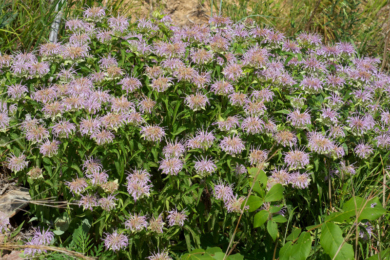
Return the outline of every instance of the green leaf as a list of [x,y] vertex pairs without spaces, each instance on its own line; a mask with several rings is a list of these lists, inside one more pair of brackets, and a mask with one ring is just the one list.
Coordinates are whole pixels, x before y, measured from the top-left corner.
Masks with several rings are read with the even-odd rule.
[[284,189],[282,185],[280,184],[275,184],[268,192],[264,198],[265,202],[269,202],[278,201],[282,199],[283,197],[283,191]]
[[301,232],[301,229],[299,228],[295,228],[291,233],[286,239],[288,241],[294,240],[298,238]]
[[[322,230],[321,234],[320,243],[325,252],[329,255],[331,259],[340,260],[345,260],[354,259],[354,253],[352,245],[346,243],[342,244],[344,241],[340,227],[333,223],[327,222],[322,225]],[[339,250],[340,246],[342,248]],[[337,252],[337,257],[336,255]]]
[[240,254],[238,252],[237,254],[231,255],[226,259],[231,260],[243,260],[244,258],[245,257]]
[[287,219],[281,215],[276,215],[276,216],[272,218],[272,222],[273,221],[277,223],[283,223],[287,222]]
[[261,210],[260,212],[256,213],[255,217],[254,218],[254,228],[260,227],[261,226],[268,220],[269,216],[269,212],[265,210]]
[[291,111],[284,109],[285,110],[280,110],[273,113],[279,114],[278,113],[286,114],[290,114],[291,112]]
[[21,230],[25,221],[23,221],[14,232],[12,232],[11,236],[10,234],[10,239],[14,238]]
[[[388,248],[380,252],[380,254],[376,254],[377,255],[372,256],[366,260],[389,260],[390,258],[390,248]],[[379,256],[380,255],[380,258]]]
[[251,195],[248,199],[247,205],[249,206],[249,212],[252,212],[258,209],[263,203],[263,199],[260,198],[260,197],[253,195]]
[[223,252],[221,248],[217,247],[209,247],[206,249],[206,253],[213,255],[216,253],[221,252],[221,253]]
[[187,128],[183,126],[180,126],[175,133],[172,133],[173,136],[175,136],[186,130]]
[[277,222],[272,221],[268,221],[267,224],[267,230],[271,237],[272,237],[273,241],[275,241],[278,233],[278,227],[276,223]]

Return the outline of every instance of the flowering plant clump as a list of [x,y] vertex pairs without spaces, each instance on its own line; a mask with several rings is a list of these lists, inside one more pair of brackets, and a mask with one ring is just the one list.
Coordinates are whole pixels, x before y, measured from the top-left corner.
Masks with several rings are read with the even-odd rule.
[[[324,244],[330,229],[342,230],[329,219],[339,198],[351,199],[353,192],[363,192],[361,187],[376,182],[372,173],[386,171],[390,141],[390,77],[378,69],[379,59],[358,56],[354,45],[344,42],[325,46],[318,34],[302,33],[295,39],[248,21],[236,23],[225,17],[212,17],[209,25],[194,25],[190,27],[175,27],[170,18],[156,13],[153,19],[131,23],[126,16],[106,17],[104,8],[93,7],[85,10],[83,17],[68,19],[65,24],[66,34],[59,43],[43,43],[38,51],[0,54],[1,95],[0,124],[1,152],[4,166],[22,183],[28,185],[31,197],[36,199],[55,198],[70,202],[66,210],[31,204],[30,211],[46,229],[37,229],[30,245],[57,245],[80,251],[70,234],[85,232],[89,242],[106,250],[83,249],[82,253],[120,259],[177,259],[192,249],[204,247],[223,247],[252,259],[272,259],[276,251],[282,257],[302,243],[308,245],[307,258],[315,239],[314,259],[336,254]],[[362,198],[354,197],[356,205],[365,213],[364,222],[349,227],[359,228],[362,254],[366,254],[374,236],[368,238],[363,229],[368,226],[373,230],[375,220],[385,213],[376,193],[364,197],[373,207],[364,207]],[[321,237],[309,232],[300,233],[305,227],[323,223]],[[32,257],[51,253],[45,250],[25,250]],[[215,249],[201,252],[203,257],[220,253]],[[351,244],[342,251],[343,255],[354,254]],[[231,248],[236,231],[241,242]],[[3,220],[2,231],[6,230],[8,221]],[[282,236],[295,232],[291,239]],[[369,215],[369,209],[375,209],[375,215]]]

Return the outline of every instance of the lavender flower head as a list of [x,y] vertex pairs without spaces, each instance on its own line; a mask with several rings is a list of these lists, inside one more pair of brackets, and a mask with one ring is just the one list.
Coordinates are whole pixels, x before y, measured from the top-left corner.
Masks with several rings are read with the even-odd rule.
[[17,156],[13,154],[11,154],[7,159],[6,165],[9,169],[15,173],[16,173],[24,169],[28,166],[28,161],[26,161],[26,157],[23,153],[19,156]]
[[23,98],[26,92],[27,94],[28,90],[26,86],[21,84],[13,84],[15,85],[8,86],[7,91],[8,96],[11,98],[16,100],[19,99]]
[[159,253],[154,253],[150,256],[147,258],[150,260],[173,260],[171,259],[173,258],[169,257],[168,252],[163,252]]
[[311,119],[310,114],[306,111],[302,113],[298,110],[294,110],[296,111],[291,112],[287,117],[289,121],[290,121],[292,126],[299,128],[305,128],[307,124],[308,125],[311,124]]
[[168,175],[176,175],[182,170],[183,166],[183,161],[178,158],[166,158],[161,161],[159,169],[163,171],[161,172]]
[[98,172],[93,172],[90,174],[85,175],[91,180],[91,184],[94,185],[101,185],[107,182],[109,177],[107,173],[105,171],[102,171]]
[[143,137],[145,141],[146,140],[156,142],[162,141],[160,140],[166,135],[164,130],[163,128],[156,125],[147,125],[149,126],[141,127],[140,133],[143,135],[140,137]]
[[163,149],[163,153],[166,158],[177,158],[181,157],[184,153],[185,152],[185,148],[183,144],[180,142],[176,141],[174,142],[168,142],[166,146]]
[[291,170],[296,169],[301,169],[308,165],[310,161],[309,160],[309,154],[305,153],[304,151],[300,150],[297,149],[297,150],[290,151],[285,154],[285,163],[289,166]]
[[230,116],[225,119],[227,120],[219,121],[213,124],[217,124],[219,129],[222,131],[229,131],[235,129],[239,126],[239,119],[235,116]]
[[295,173],[291,173],[289,178],[289,182],[292,186],[293,188],[304,189],[308,188],[310,181],[309,175],[307,173],[303,173],[301,174],[298,172],[293,172]]
[[229,137],[224,137],[224,139],[220,141],[220,146],[223,151],[234,156],[234,155],[239,154],[244,150],[245,150],[245,146],[243,141],[237,136],[233,135],[235,136]]
[[95,141],[98,145],[102,145],[110,143],[112,143],[114,138],[115,138],[114,133],[113,135],[110,131],[104,130],[100,130],[102,131],[97,131],[92,134],[91,137],[91,138],[95,140]]
[[184,221],[188,220],[184,210],[182,212],[178,212],[176,208],[175,210],[169,211],[169,214],[167,218],[168,220],[169,226],[172,226],[177,225],[182,227],[184,225]]
[[139,232],[143,230],[143,229],[147,229],[148,225],[148,223],[145,216],[139,216],[139,215],[135,213],[136,214],[130,215],[130,217],[126,220],[125,225],[125,226],[128,230],[129,228],[131,232]]
[[226,185],[222,183],[221,183],[214,185],[214,194],[215,198],[219,200],[223,200],[225,203],[229,201],[233,198],[233,192],[232,185]]
[[60,138],[69,138],[69,135],[72,135],[76,130],[76,128],[74,124],[67,121],[60,121],[60,122],[56,124],[51,128],[53,129],[52,131],[54,135]]
[[79,194],[85,191],[85,190],[88,186],[88,184],[84,178],[78,178],[74,179],[70,182],[65,182],[65,183],[69,188],[70,190],[74,195]]
[[105,238],[103,239],[106,249],[108,250],[110,249],[114,251],[118,251],[127,247],[128,245],[128,238],[126,235],[122,234],[118,234],[117,230],[112,233],[113,234],[105,233]]
[[214,162],[206,157],[203,157],[203,156],[195,162],[195,166],[194,167],[197,173],[198,174],[202,177],[209,175],[210,175],[216,171],[217,169],[217,167]]
[[196,95],[193,94],[189,95],[185,98],[185,102],[188,107],[194,111],[203,110],[201,109],[205,110],[206,105],[211,103],[209,101],[209,100],[206,95],[200,94],[202,93],[196,93]]
[[92,211],[94,206],[95,207],[98,206],[97,197],[95,195],[91,195],[90,194],[86,195],[81,195],[81,197],[79,201],[78,200],[78,205],[79,207],[83,206],[83,210],[84,210],[88,209]]
[[249,208],[249,206],[247,206],[243,209],[241,209],[242,205],[244,202],[246,198],[244,197],[238,197],[237,195],[233,197],[230,200],[225,202],[225,207],[226,207],[228,212],[230,213],[234,212],[235,213],[240,213],[244,210],[248,210]]
[[8,230],[8,225],[10,224],[9,219],[9,218],[6,213],[2,212],[0,212],[0,232],[2,233]]
[[268,157],[268,151],[252,148],[250,152],[249,159],[251,165],[260,165],[264,164]]
[[367,159],[374,151],[370,144],[359,143],[355,148],[354,151],[359,158],[363,159]]
[[57,155],[60,142],[56,140],[54,140],[51,142],[48,140],[40,146],[40,153],[44,156],[49,157],[53,157],[51,156]]
[[155,108],[156,102],[151,99],[147,97],[145,97],[139,102],[138,106],[141,112],[144,113],[152,113],[154,106]]
[[143,196],[149,196],[150,194],[150,188],[152,187],[150,179],[150,174],[145,170],[138,170],[136,169],[131,172],[126,179],[127,179],[127,190],[128,192],[134,199],[136,201]]
[[198,130],[196,136],[188,140],[186,146],[190,149],[207,149],[211,147],[215,139],[215,137],[212,132],[208,132],[207,130]]
[[162,218],[162,217],[161,213],[157,218],[154,218],[150,219],[149,224],[149,229],[153,232],[157,232],[155,233],[162,234],[163,232],[163,228],[165,224]]
[[[47,246],[51,244],[54,239],[54,234],[48,230],[45,231],[43,227],[42,231],[38,228],[34,229],[34,233],[33,237],[30,241],[25,244],[27,245],[40,246],[42,245]],[[36,253],[37,254],[41,254],[43,252],[47,253],[46,252],[46,250],[36,249],[31,248],[27,248],[24,250],[24,254],[27,255],[34,257]]]
[[264,127],[264,122],[260,119],[256,117],[249,117],[244,119],[241,125],[242,130],[248,134],[252,134],[252,135],[261,133],[263,131]]

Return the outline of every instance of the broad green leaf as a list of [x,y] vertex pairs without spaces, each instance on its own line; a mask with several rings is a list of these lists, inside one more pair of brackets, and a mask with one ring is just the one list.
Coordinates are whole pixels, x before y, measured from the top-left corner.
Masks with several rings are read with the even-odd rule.
[[280,184],[275,184],[268,192],[264,198],[265,202],[269,202],[278,201],[282,199],[283,197],[283,191],[284,189],[282,185]]
[[216,253],[221,252],[223,252],[221,248],[217,247],[209,247],[206,249],[206,253],[213,255]]
[[[352,245],[345,243],[343,245],[344,239],[340,227],[333,223],[327,222],[322,225],[322,231],[320,241],[320,243],[325,252],[329,255],[331,259],[340,260],[354,260],[354,253]],[[339,250],[340,246],[342,248]],[[336,255],[337,252],[337,257]]]
[[178,130],[171,134],[174,136],[175,136],[186,130],[187,128],[183,126],[181,126],[177,129]]
[[263,203],[263,199],[260,198],[260,197],[253,195],[251,195],[248,199],[247,205],[249,206],[249,212],[252,212],[258,209]]
[[228,260],[243,260],[244,258],[244,256],[238,253],[237,254],[231,255],[228,257]]
[[[390,258],[390,248],[388,248],[384,250],[379,254],[375,254],[377,255],[372,256],[366,260],[389,260]],[[379,256],[380,254],[380,258]]]
[[254,228],[260,227],[261,226],[268,220],[269,216],[269,212],[265,210],[261,210],[260,212],[256,213],[255,217],[254,218]]
[[273,221],[277,223],[283,223],[287,222],[287,219],[281,215],[276,215],[276,216],[272,218],[272,222]]
[[301,229],[299,228],[295,228],[291,233],[289,236],[287,236],[286,240],[288,241],[297,239],[299,236],[301,232]]
[[291,241],[289,242],[288,242],[280,249],[279,254],[279,260],[292,260],[291,256],[293,248],[293,245]]
[[267,224],[267,230],[271,237],[272,237],[273,241],[275,241],[278,233],[278,227],[276,223],[277,222],[272,221],[268,221]]

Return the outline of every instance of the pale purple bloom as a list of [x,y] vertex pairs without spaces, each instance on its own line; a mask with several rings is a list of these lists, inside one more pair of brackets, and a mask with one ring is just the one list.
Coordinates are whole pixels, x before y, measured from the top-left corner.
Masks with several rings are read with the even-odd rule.
[[122,85],[122,90],[125,90],[127,94],[128,93],[131,93],[138,89],[142,87],[142,84],[139,79],[138,79],[134,77],[126,77],[122,79],[117,83],[120,85]]
[[70,182],[65,182],[65,183],[69,188],[71,192],[75,195],[75,194],[79,194],[85,191],[85,189],[89,186],[84,178],[75,178],[77,179],[72,179],[72,181]]
[[159,169],[163,171],[161,172],[168,175],[177,175],[183,168],[183,163],[181,159],[177,158],[166,158],[161,161]]
[[96,132],[100,130],[101,126],[101,122],[98,119],[94,118],[96,119],[90,118],[92,119],[82,119],[80,123],[80,133],[83,135],[91,135]]
[[254,101],[246,100],[245,102],[244,109],[245,113],[251,116],[260,116],[264,114],[267,108],[265,106],[263,101]]
[[85,100],[85,99],[79,96],[72,96],[65,98],[62,100],[62,104],[66,110],[67,111],[76,111],[82,108],[84,104]]
[[108,23],[110,27],[113,31],[119,31],[123,33],[128,27],[129,25],[128,19],[126,17],[122,16],[117,16],[119,17],[112,17],[108,19]]
[[217,34],[213,36],[209,39],[209,44],[212,50],[216,52],[228,51],[229,45],[230,45],[228,40],[219,34]]
[[83,106],[87,113],[90,114],[95,114],[99,111],[101,110],[102,106],[101,102],[96,99],[90,98],[89,99],[85,99],[84,102]]
[[194,167],[198,175],[199,174],[201,176],[205,176],[209,175],[213,173],[217,170],[217,167],[213,161],[208,159],[206,155],[206,157],[204,157],[202,155],[201,160],[199,159],[196,161]]
[[186,146],[191,149],[207,149],[212,146],[213,143],[215,139],[215,136],[210,132],[203,130],[198,130],[196,136],[188,140]]
[[96,6],[97,7],[91,7],[85,10],[83,14],[86,18],[94,20],[98,20],[102,19],[105,15],[105,9],[104,7],[100,7]]
[[247,169],[244,165],[240,164],[237,163],[234,171],[236,172],[234,173],[241,175],[239,174],[243,174],[247,173]]
[[149,224],[149,229],[153,232],[157,232],[155,233],[162,234],[163,232],[163,228],[165,224],[162,218],[162,217],[161,213],[157,218],[154,218],[150,219]]
[[191,58],[194,63],[199,64],[205,64],[211,61],[213,57],[213,56],[212,52],[208,51],[204,49],[199,49],[191,53]]
[[88,44],[91,40],[91,39],[87,33],[86,33],[77,32],[72,35],[71,35],[69,39],[69,43],[74,44],[83,44],[81,45]]
[[284,34],[282,33],[277,32],[273,31],[270,31],[266,36],[265,40],[263,41],[269,43],[278,44],[282,43],[285,38]]
[[354,151],[359,158],[363,159],[367,159],[374,151],[370,144],[359,143],[355,148]]
[[140,113],[136,112],[131,112],[130,114],[126,115],[126,121],[127,123],[135,126],[139,126],[141,124],[145,122],[145,120]]
[[167,90],[172,84],[172,78],[168,77],[164,77],[162,76],[156,79],[153,79],[151,85],[150,85],[152,89],[158,92],[163,92]]
[[10,55],[4,54],[0,54],[0,69],[4,67],[9,67],[11,64],[13,57]]
[[305,127],[307,125],[311,124],[311,121],[310,114],[306,111],[302,113],[298,110],[296,110],[292,112],[287,116],[288,119],[294,127],[301,128]]
[[230,201],[233,197],[233,192],[232,185],[226,185],[222,183],[220,183],[214,186],[214,194],[215,198],[219,200],[224,200],[222,201],[226,202]]
[[101,30],[96,34],[96,38],[102,43],[105,43],[111,41],[112,38],[112,34],[113,32],[109,30]]
[[166,134],[163,128],[156,125],[147,125],[149,126],[142,127],[140,132],[145,141],[146,140],[155,142],[157,141],[159,142]]
[[[30,115],[27,115],[25,120],[21,123],[21,128],[23,131],[27,131],[31,129],[36,128],[39,126],[39,120],[34,118],[33,120]],[[48,132],[47,133],[48,135]]]
[[84,30],[85,23],[81,20],[77,19],[74,19],[66,21],[65,26],[65,28],[71,30],[71,31],[75,31]]
[[60,122],[56,124],[51,128],[53,129],[52,131],[55,136],[62,138],[67,138],[75,132],[76,128],[74,124],[67,121],[60,121]]
[[309,174],[305,173],[300,174],[299,172],[293,172],[295,173],[291,173],[289,177],[289,182],[292,186],[293,188],[304,189],[308,188],[309,185],[311,180],[310,181]]
[[282,50],[294,53],[300,53],[300,49],[299,45],[295,42],[293,41],[287,40],[283,43],[282,48]]
[[329,139],[325,137],[320,133],[316,132],[313,132],[308,134],[308,146],[311,151],[321,154],[328,154],[332,152],[334,150],[335,146],[333,142]]
[[268,61],[269,54],[267,50],[265,49],[263,49],[256,45],[244,53],[243,57],[243,61],[244,65],[249,65],[256,68],[260,68],[264,66]]
[[40,146],[40,153],[44,156],[49,157],[53,157],[51,156],[57,155],[60,142],[55,140],[54,140],[51,142],[48,140]]
[[209,23],[215,24],[213,25],[217,26],[228,26],[232,24],[234,22],[228,17],[226,17],[215,15],[211,17],[210,16]]
[[258,147],[258,149],[252,148],[250,151],[249,158],[250,164],[253,165],[259,165],[264,164],[268,157],[268,151],[264,150],[260,150]]
[[223,81],[218,81],[213,84],[210,89],[212,91],[217,95],[228,95],[234,92],[234,88],[233,87],[229,82],[225,81],[221,80]]
[[206,85],[210,84],[211,78],[210,72],[203,72],[199,74],[198,72],[195,72],[192,77],[191,82],[197,86],[198,88],[202,89],[206,88]]
[[277,183],[278,183],[282,185],[286,185],[290,182],[289,181],[290,176],[287,170],[282,168],[280,169],[276,169],[273,171],[271,177],[269,178],[273,180],[270,182]]
[[232,81],[236,81],[244,75],[242,68],[243,65],[235,63],[230,63],[223,69],[222,74],[224,74],[227,79]]
[[98,145],[103,145],[107,143],[112,143],[113,139],[115,138],[114,133],[113,135],[110,131],[104,130],[94,132],[91,136],[91,138],[95,140]]
[[187,106],[191,109],[195,111],[203,109],[204,110],[206,105],[210,103],[206,95],[204,95],[200,93],[196,93],[196,95],[193,94],[189,95],[185,98],[185,102]]
[[112,233],[113,234],[105,233],[105,238],[103,239],[106,249],[108,250],[110,249],[114,251],[118,251],[127,247],[128,245],[128,238],[126,235],[122,234],[118,234],[117,230]]
[[183,226],[185,221],[187,220],[187,217],[184,210],[182,212],[178,212],[176,208],[175,210],[169,211],[169,214],[167,218],[170,226],[178,225],[179,226]]
[[219,129],[222,131],[229,131],[233,129],[235,129],[240,125],[239,120],[236,116],[230,116],[225,119],[227,120],[219,121],[213,124],[217,124]]
[[150,175],[147,171],[143,170],[137,170],[135,169],[127,178],[127,191],[130,193],[136,202],[142,195],[149,196],[152,185],[150,185]]
[[131,102],[127,100],[128,99],[122,96],[123,97],[117,98],[112,98],[111,103],[111,110],[117,113],[127,113],[134,109],[135,105]]
[[131,232],[139,232],[143,230],[143,229],[147,229],[148,225],[148,223],[145,216],[139,216],[139,215],[135,213],[136,214],[130,215],[130,217],[126,220],[125,225],[125,226],[128,230],[129,228]]
[[390,125],[390,113],[387,111],[383,111],[381,114],[381,122],[382,122],[387,125]]
[[157,78],[164,75],[164,71],[160,66],[156,66],[156,65],[151,67],[147,66],[145,69],[145,72],[148,77],[151,78]]
[[104,127],[108,130],[113,130],[117,131],[117,129],[123,126],[126,122],[126,116],[125,114],[107,113],[105,116],[101,117],[100,121]]
[[274,96],[275,96],[274,92],[270,90],[267,88],[260,90],[254,90],[251,95],[252,99],[258,100],[266,102],[268,102],[272,101]]
[[6,129],[9,126],[10,118],[7,114],[6,112],[0,112],[0,130]]
[[139,102],[138,106],[142,113],[152,113],[154,106],[155,108],[156,102],[151,99],[147,97],[145,97]]
[[105,73],[101,71],[102,72],[95,72],[90,74],[89,77],[90,80],[95,83],[100,83],[104,81],[105,77]]
[[345,134],[343,128],[341,126],[335,125],[337,126],[330,126],[329,132],[329,136],[335,138],[341,137],[345,137]]
[[345,79],[339,76],[335,75],[329,75],[326,81],[326,82],[328,85],[329,89],[334,90],[338,90],[342,89],[345,83]]
[[[39,246],[47,246],[51,244],[53,242],[54,238],[54,234],[47,229],[45,232],[44,227],[41,232],[40,228],[35,229],[34,227],[34,233],[32,239],[28,242],[25,244],[28,245],[37,246],[39,249]],[[43,252],[47,252],[46,250],[29,248],[24,249],[24,254],[27,255],[34,257],[36,253],[37,254],[41,254]]]
[[354,175],[356,174],[356,171],[353,165],[346,165],[344,161],[341,161],[340,164],[340,168],[334,172],[341,177],[345,176]]
[[169,58],[162,61],[161,66],[165,69],[169,71],[174,71],[181,67],[183,67],[186,65],[180,59],[174,58]]
[[303,33],[301,33],[297,38],[299,42],[305,45],[317,45],[317,46],[321,44],[322,42],[321,36],[317,34]]
[[68,44],[63,47],[65,48],[62,48],[62,53],[61,53],[64,59],[68,59],[72,60],[79,59],[87,57],[88,53],[88,52],[90,49],[88,45],[86,45],[78,43],[74,43],[72,44]]
[[183,66],[184,67],[180,67],[172,73],[179,81],[185,81],[190,82],[192,81],[194,76],[199,74],[196,70],[191,67],[187,67]]
[[0,211],[0,232],[2,233],[8,230],[8,225],[10,225],[9,218],[6,213]]
[[372,129],[371,124],[369,124],[369,122],[365,120],[365,118],[358,115],[354,116],[352,116],[347,119],[346,122],[348,122],[352,132],[357,134],[360,135],[364,134],[371,129]]
[[274,135],[274,138],[278,144],[283,145],[281,146],[286,147],[287,145],[291,147],[297,144],[297,138],[295,134],[287,130],[283,130],[278,132]]
[[321,113],[321,118],[324,124],[328,125],[337,124],[338,120],[338,113],[330,108],[325,108],[325,107],[321,109],[322,115]]
[[109,177],[107,173],[104,171],[94,171],[90,173],[92,174],[86,174],[86,175],[91,181],[92,185],[101,185],[107,182]]
[[229,199],[231,200],[225,201],[225,206],[228,212],[230,213],[234,212],[235,213],[240,213],[244,210],[248,210],[249,208],[249,206],[245,206],[245,208],[243,209],[241,209],[242,205],[244,202],[246,198],[247,197],[239,197],[236,195]]
[[248,134],[258,134],[262,132],[264,128],[264,122],[260,119],[256,117],[249,117],[244,119],[241,125],[242,130]]
[[89,98],[95,99],[103,103],[105,103],[111,100],[112,98],[112,97],[108,92],[108,90],[97,90],[91,93],[93,94],[89,96],[91,97]]
[[308,154],[301,150],[292,150],[294,151],[290,151],[285,154],[285,162],[290,168],[295,169],[299,169],[303,168],[307,165],[309,164],[309,154]]
[[30,63],[29,66],[29,74],[32,75],[43,76],[47,74],[50,70],[49,64],[45,62],[38,62],[34,63]]
[[321,92],[323,87],[322,86],[323,83],[322,82],[320,79],[312,77],[305,77],[301,82],[301,86],[303,90],[308,92],[312,94],[315,94]]
[[41,142],[45,139],[49,137],[49,133],[47,129],[42,126],[38,125],[36,126],[34,128],[34,126],[28,129],[27,130],[26,134],[26,138],[28,141],[37,142]]
[[159,253],[154,253],[150,256],[147,258],[150,260],[173,260],[171,259],[173,258],[169,257],[168,252],[163,252]]
[[187,45],[188,44],[181,41],[177,41],[173,43],[168,43],[159,41],[154,43],[154,48],[156,52],[159,56],[165,56],[169,58],[174,57],[179,57],[183,56],[186,50]]
[[338,42],[338,47],[339,49],[342,53],[347,55],[350,56],[354,55],[356,52],[356,51],[353,45],[349,43],[344,42],[340,42],[339,44]]
[[83,210],[84,210],[88,209],[92,211],[94,206],[95,207],[98,206],[97,199],[98,198],[94,195],[89,195],[90,194],[86,195],[81,195],[81,197],[79,201],[78,200],[78,205],[79,207],[83,206]]
[[64,66],[57,74],[57,79],[59,79],[64,82],[69,82],[74,79],[76,75],[76,71],[71,67],[69,69],[65,69]]
[[173,143],[174,142],[168,142],[166,146],[163,149],[163,153],[166,158],[177,158],[181,157],[184,154],[185,150],[185,149],[184,145],[180,142],[175,141],[177,142]]
[[112,66],[118,66],[118,63],[116,59],[110,55],[106,56],[108,57],[104,57],[100,59],[99,64],[100,64],[100,68],[106,69]]
[[8,86],[7,91],[8,96],[13,99],[19,99],[24,97],[25,93],[29,92],[28,91],[27,87],[25,85],[19,84],[13,84],[15,85]]
[[64,111],[64,107],[60,102],[56,101],[52,102],[54,103],[49,103],[45,104],[42,110],[44,113],[46,115],[53,118],[57,116],[58,115],[62,115]]
[[242,93],[238,93],[240,92],[236,93],[233,93],[229,95],[229,99],[230,103],[234,106],[243,106],[247,101],[247,95]]
[[221,140],[220,145],[221,149],[225,152],[232,155],[240,154],[245,148],[244,142],[237,136],[233,136],[231,137],[225,137],[223,138],[225,139]]
[[331,108],[335,110],[339,109],[343,104],[343,100],[342,99],[338,94],[334,93],[332,93],[331,96],[326,97],[325,100],[328,100],[328,104],[330,107]]
[[23,61],[19,61],[15,60],[11,66],[11,71],[12,73],[20,76],[21,75],[27,73],[29,69],[29,64],[31,63],[26,63]]

